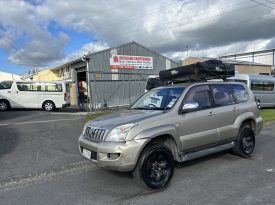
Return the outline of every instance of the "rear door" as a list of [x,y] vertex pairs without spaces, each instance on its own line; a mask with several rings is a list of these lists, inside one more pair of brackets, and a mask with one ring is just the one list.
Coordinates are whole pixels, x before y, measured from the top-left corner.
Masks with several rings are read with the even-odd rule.
[[218,122],[216,117],[213,111],[213,101],[211,95],[210,89],[208,85],[199,85],[191,88],[186,94],[184,98],[183,103],[198,102],[199,106],[198,110],[183,114],[179,114],[180,123],[179,128],[179,134],[182,145],[182,150],[187,151],[194,148],[198,148],[210,145],[216,143],[220,140],[218,132]]
[[210,85],[211,89],[211,93],[213,97],[214,101],[215,107],[212,112],[215,114],[215,121],[217,124],[218,130],[220,137],[221,140],[227,140],[237,136],[234,136],[234,131],[233,126],[236,120],[239,115],[239,107],[237,103],[235,101],[231,88],[229,84],[214,84]]

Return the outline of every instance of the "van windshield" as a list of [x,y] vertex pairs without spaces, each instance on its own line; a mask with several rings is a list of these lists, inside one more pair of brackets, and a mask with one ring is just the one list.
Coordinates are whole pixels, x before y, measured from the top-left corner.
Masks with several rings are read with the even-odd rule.
[[138,101],[134,103],[130,109],[159,110],[167,110],[172,108],[173,106],[177,101],[183,92],[185,88],[183,87],[173,87],[171,88],[163,88],[151,90],[144,94]]
[[0,83],[0,90],[5,89],[10,89],[12,85],[13,81],[3,81],[1,82]]

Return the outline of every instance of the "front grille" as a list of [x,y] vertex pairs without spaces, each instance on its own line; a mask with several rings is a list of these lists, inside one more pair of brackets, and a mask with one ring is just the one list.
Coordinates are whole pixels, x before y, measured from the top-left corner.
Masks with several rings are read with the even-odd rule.
[[88,126],[85,131],[85,137],[89,140],[97,142],[101,142],[105,140],[105,135],[107,130],[101,128],[91,127]]

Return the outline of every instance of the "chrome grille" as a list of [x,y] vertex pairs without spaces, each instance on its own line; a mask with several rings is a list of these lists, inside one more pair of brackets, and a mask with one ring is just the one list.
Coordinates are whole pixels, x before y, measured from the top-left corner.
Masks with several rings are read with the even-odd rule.
[[107,130],[101,128],[91,127],[88,126],[85,131],[85,137],[90,140],[93,141],[97,142],[101,142],[105,140],[105,135]]

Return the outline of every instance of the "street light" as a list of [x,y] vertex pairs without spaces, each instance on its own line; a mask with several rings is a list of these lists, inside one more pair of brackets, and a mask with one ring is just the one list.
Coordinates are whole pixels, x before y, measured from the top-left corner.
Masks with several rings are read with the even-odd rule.
[[90,85],[90,80],[89,69],[89,65],[90,57],[86,55],[85,54],[82,58],[82,61],[85,62],[86,62],[86,68],[87,84],[88,100],[89,113],[90,111],[91,113],[91,100]]

